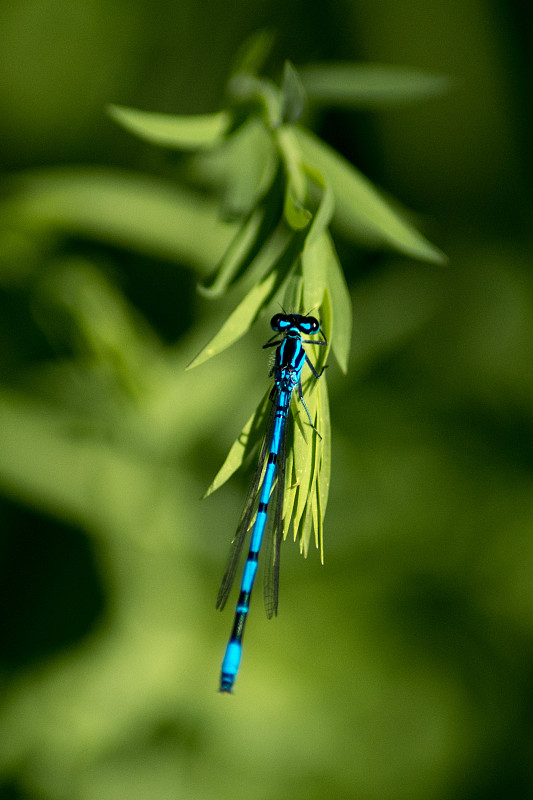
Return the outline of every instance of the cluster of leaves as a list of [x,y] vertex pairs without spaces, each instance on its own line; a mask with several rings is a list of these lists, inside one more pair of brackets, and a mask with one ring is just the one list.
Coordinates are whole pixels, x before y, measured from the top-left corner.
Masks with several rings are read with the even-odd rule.
[[[199,286],[203,294],[214,298],[231,291],[240,297],[235,308],[219,330],[188,366],[197,366],[223,351],[246,333],[254,322],[278,304],[291,311],[317,314],[329,345],[311,354],[320,370],[331,349],[342,371],[347,371],[352,325],[351,300],[330,230],[331,223],[368,245],[388,246],[413,257],[434,262],[442,261],[444,256],[405,220],[401,218],[357,169],[299,123],[309,103],[359,105],[429,94],[442,88],[442,82],[433,76],[384,68],[343,64],[310,66],[298,72],[286,62],[280,86],[259,74],[269,49],[269,37],[261,34],[251,40],[240,55],[227,85],[228,107],[218,113],[193,116],[166,115],[117,106],[109,108],[114,119],[136,135],[158,145],[183,151],[190,155],[190,174],[204,183],[211,183],[221,196],[223,218],[237,223],[235,235],[210,279]],[[322,378],[318,390],[306,394],[311,418],[323,437],[308,437],[295,400],[293,411],[296,419],[288,452],[284,517],[286,535],[292,521],[294,534],[305,554],[314,528],[316,545],[322,550],[322,528],[329,488],[330,451],[329,414],[326,381]],[[238,437],[207,494],[220,487],[258,447],[269,405],[265,398]]]

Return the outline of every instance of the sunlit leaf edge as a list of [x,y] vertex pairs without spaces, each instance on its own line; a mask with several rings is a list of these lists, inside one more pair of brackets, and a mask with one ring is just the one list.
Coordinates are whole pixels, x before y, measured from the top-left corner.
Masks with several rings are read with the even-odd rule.
[[192,151],[204,148],[208,148],[220,141],[229,128],[231,121],[231,115],[226,111],[209,114],[193,115],[175,115],[141,110],[118,105],[111,104],[106,108],[110,117],[130,132],[139,137],[154,144],[179,150]]

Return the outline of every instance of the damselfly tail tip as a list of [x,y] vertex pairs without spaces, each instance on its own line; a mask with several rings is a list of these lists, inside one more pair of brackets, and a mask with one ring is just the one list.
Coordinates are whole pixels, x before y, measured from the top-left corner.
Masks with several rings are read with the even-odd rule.
[[220,686],[219,693],[233,694],[233,679],[222,676]]

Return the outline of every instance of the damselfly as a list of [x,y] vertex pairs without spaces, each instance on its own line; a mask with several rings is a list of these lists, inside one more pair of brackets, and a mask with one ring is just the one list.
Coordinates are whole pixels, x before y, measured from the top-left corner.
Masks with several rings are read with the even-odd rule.
[[[270,496],[276,479],[276,493],[273,526],[265,567],[265,607],[268,618],[277,613],[279,585],[280,548],[283,537],[283,498],[285,478],[285,452],[286,424],[292,396],[295,387],[315,434],[320,436],[313,423],[303,397],[301,373],[306,362],[315,378],[320,377],[324,369],[318,372],[305,352],[304,344],[328,345],[325,337],[317,340],[303,339],[301,335],[312,336],[320,332],[319,320],[311,316],[284,313],[275,315],[270,322],[275,334],[263,347],[277,347],[274,364],[270,374],[274,376],[274,384],[270,396],[272,407],[256,470],[231,548],[226,568],[217,599],[217,608],[222,609],[227,601],[235,576],[244,541],[255,513],[250,546],[243,574],[233,627],[223,660],[219,691],[231,693],[239,667],[242,653],[242,640],[258,563],[259,554],[266,525]],[[255,503],[260,488],[259,501]]]

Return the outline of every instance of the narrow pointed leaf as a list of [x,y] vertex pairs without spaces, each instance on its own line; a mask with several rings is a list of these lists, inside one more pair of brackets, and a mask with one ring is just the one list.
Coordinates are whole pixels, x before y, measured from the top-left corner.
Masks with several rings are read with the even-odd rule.
[[199,285],[199,291],[206,296],[215,297],[219,296],[225,292],[235,278],[257,238],[265,213],[264,208],[260,207],[251,214],[249,218],[238,230],[234,238],[222,259],[210,283]]
[[192,179],[206,185],[217,194],[222,195],[222,218],[231,220],[246,217],[267,193],[275,177],[279,161],[279,157],[270,132],[256,115],[247,120],[215,147],[195,153],[191,160],[190,171]]
[[347,284],[332,241],[330,235],[324,235],[325,242],[323,255],[327,270],[327,284],[329,299],[331,306],[332,328],[332,349],[342,371],[346,374],[350,349],[353,323],[353,316],[351,299]]
[[[298,489],[293,521],[295,534],[300,525],[301,519],[305,512],[310,493],[314,467],[315,446],[314,441],[316,434],[309,425],[309,420],[301,402],[294,396],[292,404],[292,410],[294,417],[293,435],[294,467],[295,477]],[[303,383],[304,397],[311,419],[316,427],[317,421],[317,396],[314,376],[308,376]]]
[[175,149],[188,151],[211,147],[220,141],[230,126],[231,116],[225,111],[212,114],[198,115],[175,115],[144,111],[117,105],[109,105],[108,110],[109,115],[117,122],[132,133],[141,138],[154,144]]
[[248,420],[230,449],[227,457],[203,497],[206,498],[218,489],[241,467],[243,463],[259,444],[264,434],[264,421],[268,411],[270,390],[268,390],[257,408]]
[[191,155],[187,173],[195,183],[206,187],[214,194],[222,195],[224,215],[242,217],[250,213],[253,206],[268,190],[276,173],[276,169],[279,159],[271,134],[258,116],[251,116],[248,120],[240,125],[213,148],[201,150]]
[[302,516],[298,533],[298,538],[300,546],[300,553],[304,555],[305,558],[307,558],[312,529],[313,520],[312,511],[312,490],[313,484],[311,480],[307,496],[307,502]]
[[261,70],[270,54],[274,44],[275,38],[275,34],[273,30],[266,28],[262,28],[250,35],[238,50],[234,62],[232,72],[234,74],[243,72],[245,73],[256,74]]
[[0,218],[15,228],[29,226],[33,229],[79,235],[152,256],[194,265],[203,275],[218,261],[234,235],[234,227],[219,221],[216,203],[186,189],[162,180],[133,174],[122,170],[90,167],[55,167],[48,169],[29,171],[3,182],[11,191],[0,204]]
[[301,203],[297,200],[294,188],[294,184],[289,180],[285,194],[284,211],[285,218],[289,226],[296,231],[305,229],[309,224],[313,214]]
[[[295,418],[294,431],[294,468],[295,482],[298,488],[295,503],[293,510],[293,524],[294,536],[296,540],[299,531],[301,520],[305,510],[309,492],[311,476],[311,462],[309,449],[310,445],[308,441],[309,435],[304,438],[303,431]],[[301,409],[304,415],[306,413]]]
[[291,314],[291,312],[302,313],[303,311],[302,303],[303,293],[303,280],[301,275],[296,273],[292,274],[286,285],[282,303],[282,308]]
[[288,60],[285,63],[281,88],[281,119],[282,123],[294,123],[298,121],[304,112],[307,100],[305,90],[300,77],[292,64]]
[[249,329],[260,313],[271,301],[278,291],[282,291],[286,281],[290,279],[300,245],[299,236],[293,234],[283,251],[278,257],[269,271],[248,293],[241,301],[218,332],[191,362],[186,368],[189,369],[203,363],[213,356],[218,354],[242,337]]
[[306,246],[302,255],[302,270],[304,278],[304,298],[303,303],[304,309],[312,310],[321,306],[324,294],[327,283],[327,267],[328,245],[325,235],[314,241],[310,246]]
[[330,292],[326,289],[324,295],[319,314],[321,329],[324,336],[329,343],[325,346],[315,346],[315,353],[317,356],[316,365],[318,371],[328,363],[329,358],[332,347],[333,329],[333,322],[331,302]]
[[306,165],[306,172],[319,187],[321,192],[320,202],[307,235],[302,254],[302,267],[304,279],[304,309],[311,309],[320,306],[327,280],[327,254],[328,243],[327,236],[324,232],[329,224],[334,211],[334,202],[333,193],[329,185],[324,179],[321,174]]
[[[314,432],[312,439],[309,443],[309,447],[307,458],[309,467],[307,491],[301,493],[303,511],[301,518],[297,535],[299,539],[301,552],[307,557],[310,539],[313,528],[313,521],[312,504],[316,481],[320,466],[321,439]],[[318,421],[315,415],[312,415],[315,425]],[[305,499],[305,505],[303,505],[304,497]],[[301,488],[303,491],[304,485]]]
[[307,227],[312,217],[312,213],[306,206],[308,193],[307,188],[307,177],[301,155],[301,149],[295,136],[295,130],[287,124],[275,130],[275,138],[286,175],[286,183],[284,213],[287,223],[295,230],[301,230]]
[[306,160],[324,175],[325,179],[331,183],[335,198],[335,210],[334,219],[346,233],[354,238],[360,237],[366,243],[372,242],[377,245],[387,246],[412,257],[439,264],[444,263],[446,259],[444,254],[423,237],[410,223],[400,217],[382,197],[369,180],[344,158],[308,131],[297,128],[296,135]]
[[275,288],[278,277],[277,271],[272,270],[261,283],[253,287],[236,308],[218,332],[188,365],[188,369],[198,366],[227,348],[233,344],[247,332],[257,317],[260,310],[268,301]]
[[379,64],[339,63],[312,64],[299,69],[299,74],[312,104],[350,108],[385,108],[426,99],[441,94],[449,89],[450,81],[447,77],[415,69]]
[[324,374],[319,387],[319,402],[321,411],[322,427],[321,431],[322,441],[321,468],[317,480],[321,517],[323,522],[327,506],[329,493],[331,474],[331,425],[328,392]]
[[294,455],[291,438],[291,444],[287,449],[287,455],[285,475],[285,488],[283,514],[283,533],[284,539],[286,538],[292,521],[294,503],[297,493],[297,486],[294,475]]
[[320,509],[320,500],[318,490],[318,484],[317,482],[312,500],[313,506],[313,522],[315,529],[315,547],[319,550],[321,563],[324,563],[323,529],[323,518]]
[[304,163],[303,170],[306,175],[317,188],[320,193],[320,198],[317,209],[313,216],[313,220],[306,238],[306,246],[311,245],[323,232],[330,224],[334,211],[335,202],[333,192],[331,187],[322,174],[311,166]]
[[227,85],[227,93],[232,104],[254,106],[252,113],[259,111],[267,128],[274,129],[280,124],[280,90],[270,79],[261,78],[247,72],[240,72],[232,76]]

